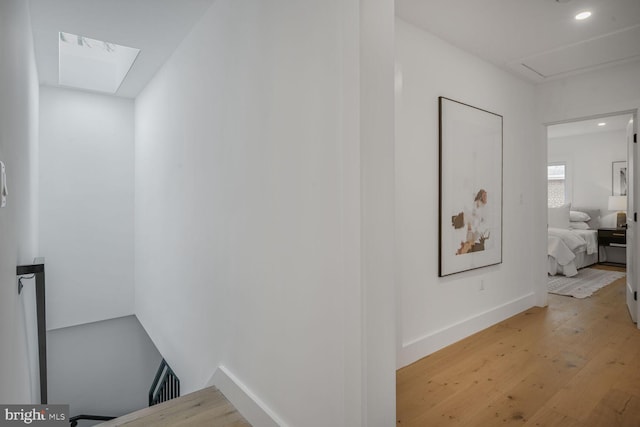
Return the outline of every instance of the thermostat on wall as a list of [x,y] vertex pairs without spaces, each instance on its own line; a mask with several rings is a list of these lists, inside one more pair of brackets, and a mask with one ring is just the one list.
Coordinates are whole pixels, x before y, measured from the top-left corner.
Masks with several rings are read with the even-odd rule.
[[7,186],[6,181],[6,171],[4,163],[0,161],[0,208],[4,208],[6,205],[6,201],[8,194]]

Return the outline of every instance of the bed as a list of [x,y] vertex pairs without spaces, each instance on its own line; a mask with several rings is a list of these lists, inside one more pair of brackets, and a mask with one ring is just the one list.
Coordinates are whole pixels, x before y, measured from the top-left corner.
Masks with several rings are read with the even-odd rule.
[[597,231],[600,215],[599,209],[577,208],[572,208],[570,203],[557,208],[549,208],[548,227],[548,275],[564,275],[568,277],[575,276],[579,269],[597,263],[598,259]]

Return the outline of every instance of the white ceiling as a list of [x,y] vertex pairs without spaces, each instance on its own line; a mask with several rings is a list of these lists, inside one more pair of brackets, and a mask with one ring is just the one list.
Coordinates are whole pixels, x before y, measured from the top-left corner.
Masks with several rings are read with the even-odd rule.
[[[461,48],[477,55],[500,67],[535,82],[539,82],[607,66],[640,60],[640,0],[428,0],[396,0],[396,15],[406,21],[424,29]],[[573,17],[582,10],[590,10],[593,14],[588,20],[576,21]]]
[[34,38],[36,60],[41,84],[58,86],[58,32],[63,31],[117,44],[142,49],[116,95],[133,98],[139,93],[168,58],[211,4],[214,0],[29,0]]
[[[537,82],[605,66],[640,60],[640,0],[480,0],[396,0],[396,14],[403,19],[428,31],[511,72]],[[29,0],[30,5],[37,63],[41,84],[58,85],[58,31],[64,31],[117,44],[139,48],[141,52],[116,96],[135,97],[173,52],[199,18],[214,0]],[[586,9],[592,10],[594,16],[584,21],[575,21],[575,13]]]
[[[570,122],[548,126],[547,131],[548,138],[558,138],[595,133],[621,131],[625,131],[628,123],[632,118],[631,113],[622,115],[603,117],[586,120]],[[598,126],[598,123],[606,123],[606,126]]]

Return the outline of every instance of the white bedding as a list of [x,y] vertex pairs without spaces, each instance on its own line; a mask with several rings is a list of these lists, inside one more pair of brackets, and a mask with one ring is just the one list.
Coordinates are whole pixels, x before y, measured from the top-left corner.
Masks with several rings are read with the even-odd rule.
[[573,230],[557,228],[548,228],[548,233],[549,237],[555,237],[559,239],[564,242],[568,249],[574,252],[583,251],[587,249],[587,243],[583,237],[576,233],[577,230]]
[[597,234],[597,230],[569,230],[575,233],[583,239],[584,239],[587,245],[586,249],[586,253],[589,255],[593,254],[597,254],[598,250]]
[[574,230],[555,228],[548,228],[548,272],[550,275],[563,274],[568,277],[573,276],[577,274],[577,269],[594,263],[597,258],[597,230]]

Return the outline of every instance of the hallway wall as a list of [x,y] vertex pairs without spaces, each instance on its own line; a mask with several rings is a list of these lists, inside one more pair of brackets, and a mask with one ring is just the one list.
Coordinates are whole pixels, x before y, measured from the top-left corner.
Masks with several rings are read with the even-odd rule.
[[[537,220],[534,194],[542,191],[531,177],[535,174],[535,158],[544,163],[544,150],[534,144],[535,103],[534,86],[404,21],[396,19],[396,101],[397,251],[399,287],[399,323],[398,366],[404,366],[443,347],[539,303],[538,294],[546,294],[546,273],[544,267],[546,237],[531,233]],[[444,96],[503,116],[503,169],[502,264],[464,272],[445,277],[438,277],[439,181],[438,96]]]
[[[393,91],[393,3],[388,1],[245,1],[219,0],[209,11],[136,100],[135,311],[151,338],[190,391],[203,387],[219,364],[236,377],[282,425],[327,426],[389,425],[394,422],[394,347],[395,337],[393,289]],[[361,82],[360,60],[371,73]],[[367,28],[369,38],[362,42],[360,28]],[[371,42],[361,58],[360,46]]]
[[68,89],[42,86],[40,93],[40,180],[39,211],[40,225],[39,242],[41,252],[46,259],[47,277],[47,329],[50,330],[133,314],[134,238],[134,100]]
[[37,378],[32,378],[29,367],[31,354],[27,351],[25,323],[25,311],[32,308],[22,304],[33,303],[17,293],[16,265],[31,264],[34,257],[38,256],[37,235],[37,217],[38,105],[39,101],[37,72],[34,55],[32,34],[27,2],[20,0],[2,0],[0,5],[0,159],[6,166],[9,195],[6,207],[0,209],[0,359],[0,402],[4,404],[34,402],[39,400],[38,391],[31,388],[31,383],[37,383]]
[[537,113],[542,124],[564,121],[640,108],[640,86],[638,77],[640,73],[640,61],[636,61],[555,80],[538,85],[536,89]]

